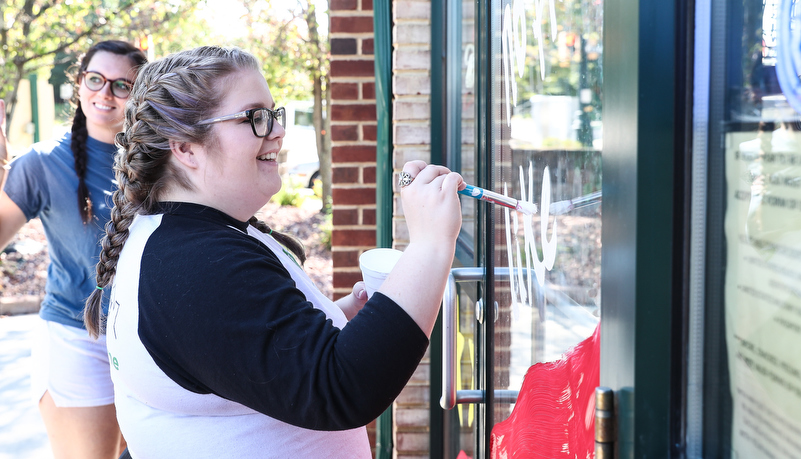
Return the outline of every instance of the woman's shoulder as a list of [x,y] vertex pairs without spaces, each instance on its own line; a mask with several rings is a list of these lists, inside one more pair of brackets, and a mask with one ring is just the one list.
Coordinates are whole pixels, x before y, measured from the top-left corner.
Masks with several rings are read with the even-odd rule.
[[[71,154],[71,133],[68,132],[60,137],[49,140],[38,142],[33,144],[27,154],[34,156],[45,158],[62,154]],[[20,157],[26,156],[25,154]]]
[[186,204],[181,204],[184,209],[189,208],[193,210],[173,211],[168,211],[162,214],[158,224],[157,237],[151,246],[159,245],[158,251],[191,253],[195,255],[214,258],[218,256],[224,258],[240,253],[254,253],[273,254],[267,246],[238,228],[218,212],[207,208],[209,212],[202,212],[202,206],[190,206]]
[[46,141],[38,142],[32,145],[29,150],[15,157],[12,163],[12,168],[16,170],[15,174],[31,175],[30,174],[38,175],[42,173],[43,169],[51,169],[51,165],[55,163],[59,164],[65,161],[69,162],[67,155],[71,157],[71,153],[69,141],[69,133],[65,141],[64,135],[60,138]]

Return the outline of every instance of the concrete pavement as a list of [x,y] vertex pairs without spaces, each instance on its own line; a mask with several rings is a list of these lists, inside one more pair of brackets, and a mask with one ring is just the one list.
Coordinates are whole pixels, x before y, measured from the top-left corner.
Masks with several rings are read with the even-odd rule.
[[31,357],[31,344],[34,326],[39,317],[36,313],[11,316],[0,316],[0,459],[53,459],[44,425],[32,400],[30,383]]

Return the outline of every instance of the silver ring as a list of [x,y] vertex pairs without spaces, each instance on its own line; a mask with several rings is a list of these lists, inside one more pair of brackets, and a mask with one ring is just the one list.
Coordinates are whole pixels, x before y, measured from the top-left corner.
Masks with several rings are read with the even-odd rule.
[[411,184],[414,178],[409,174],[405,172],[400,172],[399,177],[398,183],[401,188],[402,188]]

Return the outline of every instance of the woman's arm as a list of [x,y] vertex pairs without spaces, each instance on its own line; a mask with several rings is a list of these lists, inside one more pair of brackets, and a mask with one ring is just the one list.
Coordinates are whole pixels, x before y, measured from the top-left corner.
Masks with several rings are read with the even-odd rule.
[[0,249],[5,248],[14,236],[26,222],[26,217],[20,208],[2,191],[5,184],[9,159],[4,131],[5,119],[5,102],[0,98]]
[[403,209],[409,231],[410,243],[390,274],[378,290],[399,305],[418,325],[429,338],[437,316],[455,251],[455,244],[461,225],[461,206],[457,191],[465,186],[461,176],[441,166],[426,165],[423,161],[410,161],[404,167],[404,171],[414,177],[413,183],[401,189]]

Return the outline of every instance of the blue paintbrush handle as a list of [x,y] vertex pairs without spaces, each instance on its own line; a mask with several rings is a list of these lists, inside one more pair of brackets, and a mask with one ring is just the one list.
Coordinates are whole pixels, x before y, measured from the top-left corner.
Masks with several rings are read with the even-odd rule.
[[506,196],[481,188],[470,185],[466,185],[465,189],[458,191],[458,193],[476,199],[502,205],[513,209],[517,209],[518,200],[510,197]]

